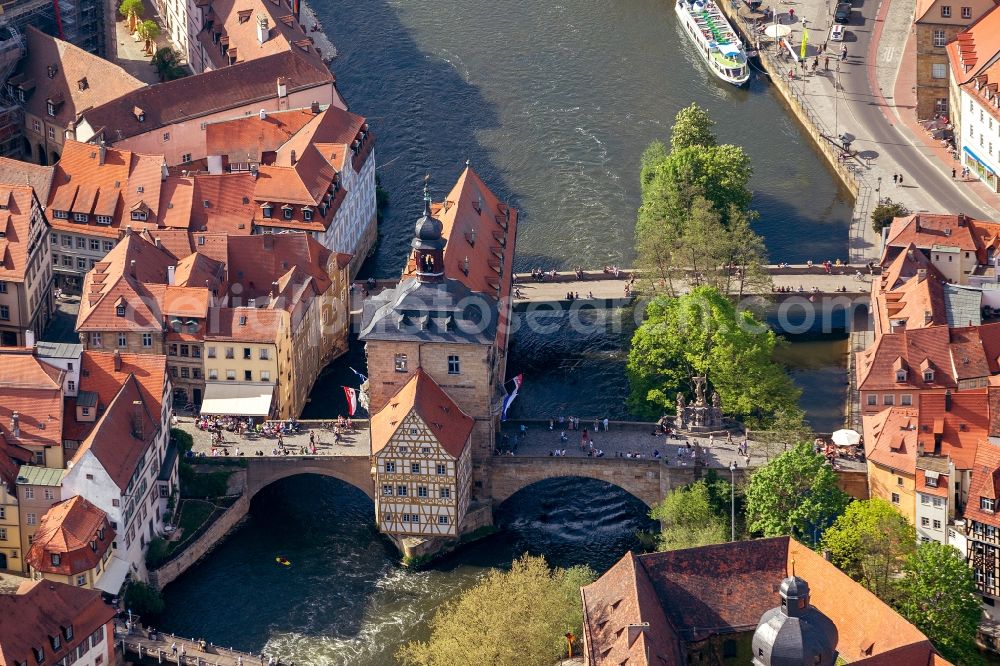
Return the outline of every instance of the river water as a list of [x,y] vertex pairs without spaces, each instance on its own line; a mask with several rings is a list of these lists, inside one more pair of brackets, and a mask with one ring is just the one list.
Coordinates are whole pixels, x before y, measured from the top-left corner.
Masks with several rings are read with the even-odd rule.
[[[640,153],[654,139],[666,140],[675,113],[693,100],[710,109],[720,140],[744,146],[754,162],[754,207],[773,262],[845,257],[851,200],[763,79],[740,91],[713,81],[683,40],[667,0],[493,0],[313,0],[314,8],[341,54],[333,63],[339,87],[353,110],[366,115],[378,136],[379,176],[390,197],[376,254],[364,271],[381,278],[398,275],[419,209],[422,177],[430,172],[433,197],[443,197],[468,159],[493,191],[522,211],[515,267],[564,267],[631,263]],[[588,563],[601,572],[635,544],[635,531],[652,527],[641,504],[620,490],[592,481],[565,478],[529,487],[506,502],[496,513],[503,532],[424,572],[401,570],[394,552],[374,531],[372,502],[359,492],[335,480],[303,476],[277,483],[258,494],[247,523],[168,590],[164,629],[305,664],[388,665],[401,642],[426,635],[425,622],[434,609],[491,567],[507,565],[521,551],[544,553],[554,564]],[[563,328],[544,337],[524,328],[513,337],[509,370],[525,373],[525,386],[511,416],[549,416],[567,409],[567,395],[580,416],[628,417],[622,398],[628,391],[622,369],[630,328],[594,325],[584,336]],[[802,402],[817,431],[838,428],[845,381],[843,339],[794,343],[782,354],[796,382],[808,391]],[[321,377],[303,416],[322,417],[344,412],[341,384],[357,384],[348,367],[364,369],[363,352],[356,346]],[[293,560],[290,569],[273,563],[278,554]]]

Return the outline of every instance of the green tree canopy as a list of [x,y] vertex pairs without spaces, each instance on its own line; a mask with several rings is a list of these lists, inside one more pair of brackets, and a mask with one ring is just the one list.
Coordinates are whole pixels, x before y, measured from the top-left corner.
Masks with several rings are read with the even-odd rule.
[[882,599],[891,602],[896,578],[901,570],[906,558],[916,550],[916,532],[914,527],[886,501],[879,499],[852,502],[834,524],[823,533],[822,546],[830,552],[832,561],[842,570]]
[[696,196],[704,196],[721,216],[724,224],[728,225],[730,212],[733,207],[743,212],[748,209],[752,195],[749,186],[752,169],[750,160],[742,148],[727,144],[709,147],[692,145],[671,152],[655,163],[652,154],[644,155],[642,198],[636,229],[637,239],[659,225],[678,225],[684,222]]
[[692,146],[699,146],[709,148],[716,146],[717,141],[712,129],[716,125],[707,112],[695,103],[679,111],[676,115],[671,134],[671,150],[675,151]]
[[802,541],[815,543],[814,532],[825,530],[846,508],[850,499],[837,485],[837,477],[822,455],[815,453],[811,445],[803,442],[754,471],[746,491],[746,516],[748,532],[766,537],[790,535]]
[[456,599],[445,603],[430,621],[431,635],[427,642],[409,642],[398,651],[397,657],[405,666],[452,666],[456,664],[489,664],[493,666],[550,666],[566,654],[566,633],[571,632],[577,637],[581,637],[582,613],[579,588],[593,581],[596,576],[588,567],[550,570],[544,558],[525,556],[513,563],[510,571],[492,570],[476,585],[465,591]]
[[121,0],[118,10],[121,15],[127,18],[137,19],[143,14],[144,8],[142,0]]
[[908,209],[900,203],[891,201],[891,199],[887,199],[879,203],[872,212],[871,217],[873,229],[878,233],[881,234],[883,228],[891,225],[892,221],[895,217],[901,217],[909,214]]
[[978,664],[983,662],[976,649],[975,639],[982,611],[972,572],[958,549],[932,541],[921,545],[907,559],[903,568],[903,577],[899,584],[899,598],[897,610],[926,635],[945,658],[957,664]]
[[[704,478],[687,487],[673,490],[649,512],[652,518],[661,522],[662,528],[657,544],[657,549],[663,551],[697,547],[726,542],[730,536],[729,521],[729,512],[724,512],[721,516],[713,496],[713,489]],[[728,504],[728,491],[730,484],[720,479],[712,483],[725,486],[726,499]]]
[[675,298],[657,297],[647,305],[645,321],[639,326],[633,336],[626,366],[631,388],[630,407],[638,413],[655,418],[674,409],[677,392],[687,392],[690,388],[690,376],[706,375],[711,389],[718,392],[726,413],[738,416],[757,426],[764,426],[778,410],[792,408],[800,395],[783,368],[773,361],[773,352],[780,339],[748,311],[737,311],[729,299],[711,287],[698,287],[689,294]]

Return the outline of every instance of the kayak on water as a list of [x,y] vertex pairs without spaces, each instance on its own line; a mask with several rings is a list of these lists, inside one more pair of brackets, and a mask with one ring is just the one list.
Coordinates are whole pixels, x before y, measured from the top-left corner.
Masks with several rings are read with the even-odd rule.
[[284,557],[279,556],[275,558],[275,561],[280,564],[285,566],[289,566],[292,564],[291,563],[288,559]]

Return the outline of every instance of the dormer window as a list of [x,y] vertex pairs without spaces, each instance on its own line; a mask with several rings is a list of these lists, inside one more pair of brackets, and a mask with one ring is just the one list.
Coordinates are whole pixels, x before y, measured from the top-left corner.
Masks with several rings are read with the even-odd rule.
[[291,220],[293,216],[293,209],[291,205],[286,205],[282,207],[283,219],[287,220]]
[[58,68],[54,65],[48,65],[47,68],[47,76],[49,79],[53,79],[58,71]]
[[907,372],[904,368],[903,369],[897,370],[895,374],[896,382],[905,382],[907,379]]
[[109,225],[112,223],[112,217],[104,215],[96,215],[96,221],[98,224]]
[[116,306],[116,316],[121,317],[125,317],[126,313],[126,307],[123,303]]
[[145,221],[149,218],[147,212],[139,210],[131,211],[131,219],[138,221]]
[[61,639],[59,635],[55,635],[49,637],[52,647],[54,651],[58,651],[61,647]]
[[987,512],[993,513],[995,510],[995,504],[996,500],[992,498],[980,497],[980,509]]
[[97,535],[99,540],[103,541],[105,537],[105,531],[103,527],[102,527],[98,529]]
[[72,625],[62,627],[62,631],[64,638],[68,641],[72,640],[74,635]]
[[96,552],[97,548],[97,544],[96,540],[91,540],[89,544],[92,550],[92,551]]
[[47,114],[51,117],[54,117],[56,114],[56,107],[54,103],[49,99],[46,103]]
[[264,203],[261,208],[263,217],[268,219],[272,218],[273,206],[269,203]]
[[43,664],[45,660],[45,655],[44,648],[32,648],[33,653],[37,664]]
[[86,77],[82,77],[78,82],[78,89],[83,92],[89,88],[89,83]]
[[313,218],[313,211],[311,208],[305,207],[302,212],[303,212],[303,217],[305,221],[311,221]]
[[60,554],[56,553],[52,553],[51,556],[51,562],[52,566],[59,566],[61,561],[61,557]]
[[133,115],[140,123],[145,121],[146,116],[144,110],[136,106],[133,109]]
[[90,217],[86,213],[73,213],[73,221],[81,223],[86,223]]
[[929,383],[934,381],[934,372],[931,368],[927,370],[924,370],[923,375],[923,382]]
[[60,210],[53,210],[53,216],[58,219],[69,219],[69,215],[68,211]]

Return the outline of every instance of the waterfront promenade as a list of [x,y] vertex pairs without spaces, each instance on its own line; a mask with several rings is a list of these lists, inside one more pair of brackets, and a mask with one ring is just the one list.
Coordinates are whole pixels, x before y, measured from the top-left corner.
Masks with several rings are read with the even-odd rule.
[[[123,654],[140,661],[144,659],[162,664],[174,664],[178,666],[264,666],[269,663],[269,658],[263,654],[255,655],[230,648],[226,648],[209,643],[173,635],[138,626],[129,627],[128,623],[115,620],[115,638]],[[280,663],[272,660],[269,664],[276,665]]]
[[[299,421],[301,426],[300,432],[281,436],[289,456],[299,455],[302,450],[311,451],[310,433],[314,436],[315,456],[369,456],[371,447],[368,420],[354,420],[354,431],[347,431],[342,434],[339,442],[334,442],[334,431],[323,424],[336,423],[334,419],[329,421]],[[249,438],[224,430],[222,443],[213,442],[212,433],[196,427],[194,419],[187,417],[179,417],[176,426],[191,435],[193,440],[192,454],[209,458],[220,457],[237,457],[254,457],[258,451],[265,457],[286,455],[279,450],[277,437],[259,437]]]

